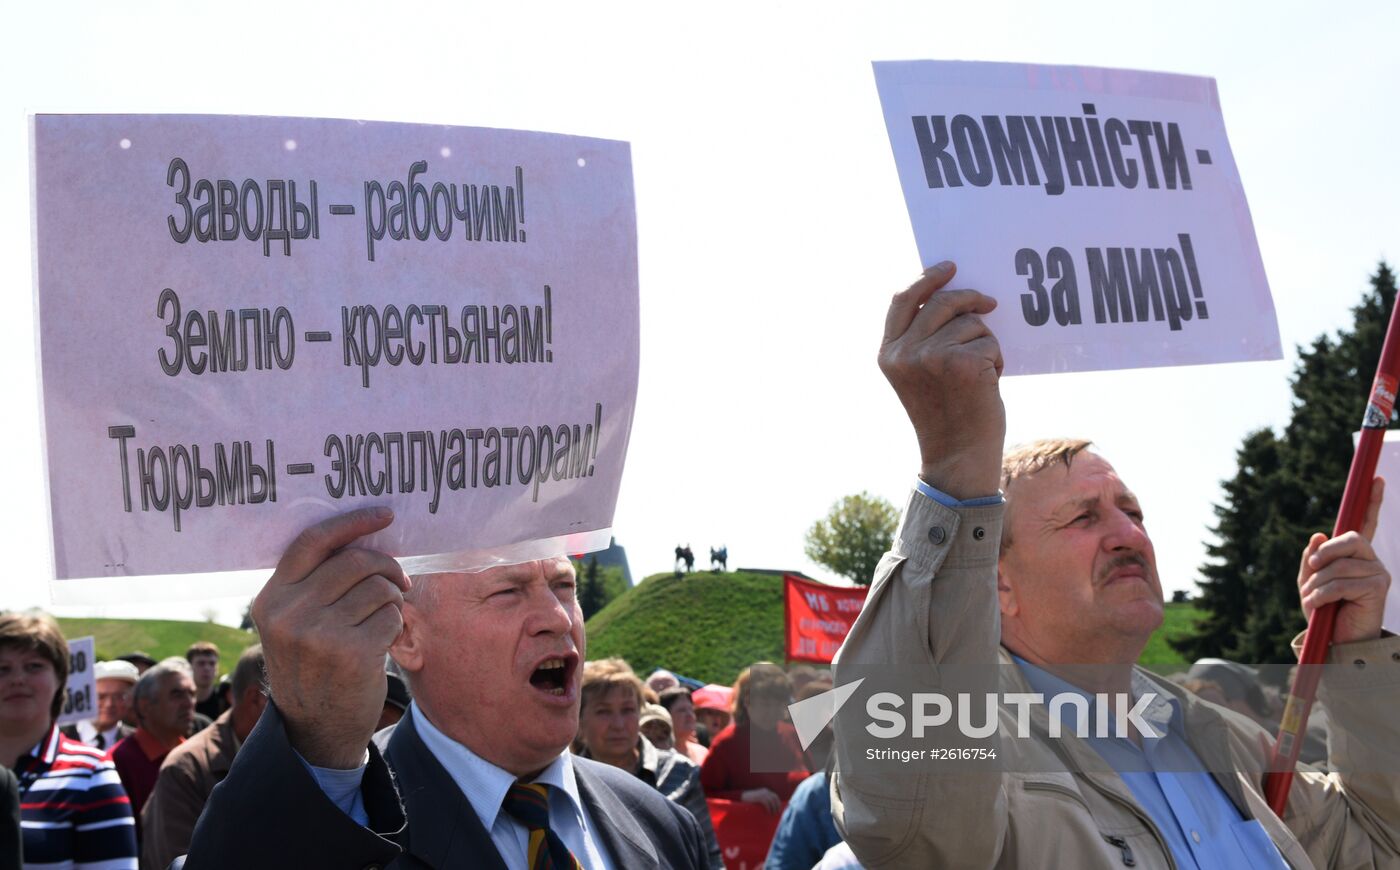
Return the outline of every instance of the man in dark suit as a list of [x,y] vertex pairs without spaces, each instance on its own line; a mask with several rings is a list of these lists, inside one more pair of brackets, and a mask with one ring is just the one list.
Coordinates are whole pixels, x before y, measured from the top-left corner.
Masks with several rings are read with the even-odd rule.
[[[407,577],[390,556],[351,546],[357,538],[386,528],[393,519],[386,509],[369,509],[345,514],[307,529],[290,547],[252,607],[263,643],[272,702],[200,817],[187,865],[202,868],[246,867],[541,868],[701,868],[708,865],[704,841],[694,817],[627,773],[570,754],[567,748],[577,729],[584,638],[572,567],[564,557],[467,573]],[[370,739],[385,700],[384,655],[389,650],[407,677],[414,699],[402,721]]]

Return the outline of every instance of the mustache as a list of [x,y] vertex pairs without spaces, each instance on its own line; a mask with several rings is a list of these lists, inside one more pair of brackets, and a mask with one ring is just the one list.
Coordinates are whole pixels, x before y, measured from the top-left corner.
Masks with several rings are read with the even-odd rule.
[[1147,560],[1141,553],[1134,552],[1116,556],[1106,563],[1100,571],[1097,579],[1100,585],[1106,582],[1113,572],[1126,567],[1137,567],[1150,576],[1151,570]]

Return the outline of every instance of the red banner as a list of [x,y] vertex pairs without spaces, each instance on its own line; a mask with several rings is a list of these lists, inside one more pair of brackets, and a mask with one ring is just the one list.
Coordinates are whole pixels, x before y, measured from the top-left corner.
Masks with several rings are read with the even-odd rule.
[[785,575],[786,660],[815,663],[830,663],[861,610],[868,591],[868,587],[839,587],[801,579],[792,575]]
[[770,812],[760,804],[720,799],[706,799],[726,870],[761,870],[781,816]]

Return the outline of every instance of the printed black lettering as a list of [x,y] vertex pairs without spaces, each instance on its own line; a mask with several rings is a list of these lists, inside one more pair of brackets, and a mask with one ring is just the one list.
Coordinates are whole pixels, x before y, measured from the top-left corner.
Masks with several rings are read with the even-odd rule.
[[928,188],[961,187],[962,183],[954,156],[946,152],[949,140],[945,116],[912,116],[914,131],[925,172]]

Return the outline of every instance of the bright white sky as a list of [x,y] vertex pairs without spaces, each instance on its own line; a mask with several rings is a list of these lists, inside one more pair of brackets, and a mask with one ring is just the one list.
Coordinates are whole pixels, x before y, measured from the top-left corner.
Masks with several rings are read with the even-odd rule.
[[[673,546],[688,541],[707,566],[707,547],[727,543],[731,566],[798,568],[834,580],[802,555],[803,531],[840,496],[864,489],[901,503],[918,465],[915,444],[901,408],[874,365],[886,302],[920,270],[875,90],[870,60],[931,58],[1095,65],[1215,76],[1275,300],[1287,358],[1284,362],[1019,378],[1004,383],[1011,442],[1059,433],[1093,437],[1144,502],[1166,589],[1193,588],[1221,481],[1234,473],[1234,452],[1247,431],[1287,422],[1294,346],[1346,324],[1379,259],[1393,256],[1400,128],[1393,105],[1400,69],[1393,47],[1400,11],[1396,4],[1044,3],[440,3],[328,4],[283,3],[27,3],[12,10],[0,39],[0,185],[12,206],[0,213],[0,270],[15,296],[9,338],[0,346],[10,423],[0,430],[0,450],[10,461],[3,538],[10,565],[0,607],[48,606],[50,568],[33,325],[27,112],[184,112],[336,117],[530,129],[627,140],[632,143],[640,237],[642,359],[638,408],[615,527],[637,577],[670,568]],[[82,602],[53,607],[58,614],[198,618],[208,607],[234,622],[249,597],[200,597],[261,584],[259,575],[74,587]]]

